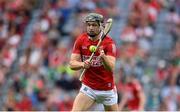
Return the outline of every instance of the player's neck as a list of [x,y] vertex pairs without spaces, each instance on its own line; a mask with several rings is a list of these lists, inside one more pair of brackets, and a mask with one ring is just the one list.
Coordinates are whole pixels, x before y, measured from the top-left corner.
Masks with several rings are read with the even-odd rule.
[[91,39],[89,40],[96,41],[100,38],[100,34],[94,37],[88,37]]
[[92,38],[91,36],[90,39],[92,41],[96,41],[100,38],[97,36]]

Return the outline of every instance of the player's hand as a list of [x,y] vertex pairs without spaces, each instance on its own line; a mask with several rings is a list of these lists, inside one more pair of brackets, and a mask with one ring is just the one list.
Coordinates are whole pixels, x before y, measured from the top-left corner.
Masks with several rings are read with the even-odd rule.
[[99,54],[100,58],[103,58],[105,55],[105,53],[103,49],[101,48],[99,48],[99,50],[100,56]]
[[90,59],[86,60],[82,63],[84,64],[83,67],[83,68],[87,69],[90,68],[91,64],[90,60],[88,60]]

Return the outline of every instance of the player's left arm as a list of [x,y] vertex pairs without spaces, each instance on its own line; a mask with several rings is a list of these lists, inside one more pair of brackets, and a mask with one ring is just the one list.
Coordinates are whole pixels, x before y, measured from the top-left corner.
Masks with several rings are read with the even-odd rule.
[[113,44],[109,44],[107,47],[106,52],[106,54],[103,49],[100,49],[100,56],[102,60],[104,66],[107,70],[114,71],[115,67],[116,57],[115,59],[116,51],[115,44],[111,43]]

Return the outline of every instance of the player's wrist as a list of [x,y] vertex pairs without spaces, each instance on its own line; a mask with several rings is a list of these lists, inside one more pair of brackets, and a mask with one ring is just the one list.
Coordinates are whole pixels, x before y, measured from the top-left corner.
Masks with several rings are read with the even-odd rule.
[[102,54],[101,57],[102,58],[104,59],[106,56],[105,54]]
[[100,57],[104,59],[105,57],[105,55],[104,50],[100,50]]
[[81,68],[84,69],[85,67],[85,63],[83,62],[81,62]]

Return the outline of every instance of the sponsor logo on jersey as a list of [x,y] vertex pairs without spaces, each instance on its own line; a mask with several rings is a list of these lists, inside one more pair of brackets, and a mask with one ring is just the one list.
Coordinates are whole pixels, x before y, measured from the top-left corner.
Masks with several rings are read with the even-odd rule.
[[87,49],[87,46],[82,46],[82,49]]
[[[94,56],[92,60],[91,65],[93,67],[99,67],[103,65],[102,61],[101,61],[99,56]],[[83,61],[84,61],[90,58],[90,56],[84,55],[82,57]]]

